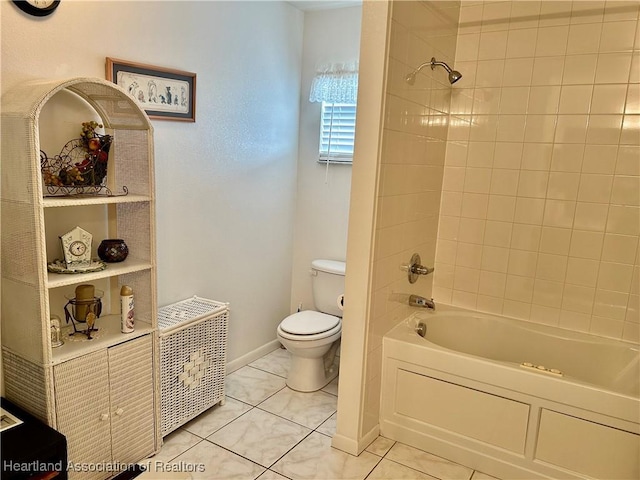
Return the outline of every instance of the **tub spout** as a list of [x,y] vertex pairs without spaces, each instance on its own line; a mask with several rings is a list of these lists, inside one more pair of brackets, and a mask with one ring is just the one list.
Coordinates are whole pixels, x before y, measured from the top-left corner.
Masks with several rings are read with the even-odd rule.
[[433,298],[429,299],[416,295],[409,295],[409,305],[414,306],[426,308],[433,310],[435,310],[436,306]]

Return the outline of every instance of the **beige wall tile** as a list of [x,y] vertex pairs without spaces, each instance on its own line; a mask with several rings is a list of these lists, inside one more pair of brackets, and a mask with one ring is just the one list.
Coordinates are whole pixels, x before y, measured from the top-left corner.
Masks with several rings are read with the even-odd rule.
[[580,172],[582,168],[583,158],[585,151],[585,146],[582,144],[576,144],[554,143],[553,147],[552,158],[551,171],[570,172]]
[[608,233],[604,235],[604,241],[602,253],[602,261],[630,264],[633,264],[637,252],[638,244],[638,239],[636,236],[628,235],[620,235]]
[[492,220],[508,222],[512,222],[514,218],[516,201],[516,196],[494,195],[490,195],[486,213],[487,220]]
[[602,262],[599,270],[597,286],[600,289],[620,292],[629,293],[632,279],[633,266],[629,265],[607,262]]
[[567,55],[574,54],[597,53],[600,42],[602,27],[602,23],[592,23],[590,24],[574,24],[570,26],[568,38]]
[[593,96],[591,101],[590,114],[621,114],[625,112],[625,104],[628,86],[625,84],[620,85],[595,85],[593,89]]
[[564,55],[566,52],[569,29],[569,25],[564,25],[560,26],[540,27],[537,37],[535,55],[540,57],[551,56]]
[[557,120],[557,128],[555,132],[555,141],[559,143],[572,143],[583,144],[586,142],[587,130],[589,119],[589,115],[558,115]]
[[631,206],[617,205],[611,205],[609,208],[609,214],[607,218],[607,222],[606,229],[607,233],[614,233],[638,236],[640,233],[640,208]]
[[607,220],[607,216],[609,208],[608,204],[602,204],[578,202],[576,206],[576,210],[574,220],[574,228],[579,229],[597,231],[604,231]]
[[625,83],[628,81],[629,77],[631,62],[631,53],[603,53],[598,55],[597,67],[595,77],[595,84],[608,83]]
[[604,233],[590,231],[574,230],[571,237],[571,243],[569,253],[572,257],[587,258],[598,260],[601,258],[604,238]]
[[562,308],[569,311],[582,313],[590,315],[592,312],[595,295],[595,288],[575,285],[571,284],[565,284],[562,301]]
[[550,227],[546,226],[541,229],[540,245],[539,249],[541,253],[546,253],[560,255],[568,255],[569,253],[572,234],[572,229],[567,228]]
[[633,20],[630,21],[625,21],[604,23],[602,27],[602,31],[599,48],[599,52],[625,52],[633,50],[637,21]]
[[[498,115],[498,124],[496,134],[496,141],[510,143],[515,141],[522,142],[524,139],[525,131],[526,115]],[[498,153],[499,144],[496,148],[496,158],[494,158],[494,165],[499,152]],[[519,156],[513,156],[513,160],[519,160]]]
[[[562,83],[565,61],[565,56],[557,56],[553,57],[536,57],[534,60],[534,65],[532,77],[532,85],[561,85]],[[588,61],[593,63],[593,75],[595,75],[595,68],[597,60],[596,55]]]
[[461,10],[462,29],[458,37],[455,64],[468,70],[464,84],[452,87],[451,108],[458,112],[450,123],[441,206],[442,223],[437,253],[449,270],[435,281],[438,292],[455,304],[611,337],[638,337],[639,314],[640,278],[640,162],[640,56],[639,4],[635,2],[592,1],[492,2],[467,3]]
[[[505,300],[509,300],[520,302],[529,303],[531,302],[533,295],[534,279],[530,277],[524,277],[512,275],[507,275],[507,278],[505,288]],[[507,302],[505,301],[505,309],[507,306]],[[529,308],[527,313],[530,313],[530,306]]]
[[636,176],[625,176],[615,175],[613,183],[613,189],[611,197],[611,203],[621,205],[627,205],[636,206],[640,205],[640,177]]
[[583,159],[582,172],[589,174],[613,174],[615,170],[617,153],[618,153],[618,145],[589,145],[585,150]]
[[577,84],[593,84],[596,72],[596,68],[598,64],[598,55],[594,54],[590,54],[586,55],[573,55],[565,57],[562,83],[566,85]]
[[576,200],[577,198],[580,176],[578,173],[562,172],[551,172],[549,175],[549,181],[547,194],[547,198],[565,200]]
[[580,184],[578,192],[578,201],[583,202],[591,202],[604,204],[609,203],[613,181],[613,175],[585,174],[580,175]]
[[566,283],[586,287],[595,287],[598,279],[599,262],[595,260],[569,257],[567,265],[566,279]]
[[517,223],[513,225],[511,241],[511,248],[521,250],[536,251],[540,248],[541,234],[542,227],[535,225],[517,224]]

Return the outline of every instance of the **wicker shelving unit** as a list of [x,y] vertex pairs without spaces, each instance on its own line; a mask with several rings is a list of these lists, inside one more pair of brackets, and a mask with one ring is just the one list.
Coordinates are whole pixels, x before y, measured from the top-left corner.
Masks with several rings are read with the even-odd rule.
[[[136,462],[158,451],[160,444],[158,371],[159,351],[157,328],[153,130],[147,116],[120,87],[98,78],[74,78],[65,80],[24,83],[2,96],[1,151],[2,161],[1,217],[2,279],[2,351],[6,397],[66,435],[70,462]],[[55,109],[61,102],[69,105],[60,110],[58,118],[77,105],[95,115],[114,139],[108,162],[107,187],[115,193],[127,186],[128,196],[107,196],[44,197],[40,165],[41,135],[52,128],[51,113],[42,119],[43,109]],[[123,238],[129,247],[130,255],[123,263],[109,264],[104,271],[78,274],[60,274],[47,272],[47,264],[60,256],[58,237],[75,224],[82,226],[83,221],[90,222],[94,233],[93,255],[102,238]],[[100,331],[94,340],[68,339],[62,347],[51,348],[50,315],[63,316],[64,296],[74,292],[75,285],[90,283],[104,291],[102,316],[95,322]],[[135,295],[136,329],[133,334],[121,334],[119,327],[119,290],[122,285],[132,286]],[[70,472],[70,478],[108,478],[112,473],[103,472]]]

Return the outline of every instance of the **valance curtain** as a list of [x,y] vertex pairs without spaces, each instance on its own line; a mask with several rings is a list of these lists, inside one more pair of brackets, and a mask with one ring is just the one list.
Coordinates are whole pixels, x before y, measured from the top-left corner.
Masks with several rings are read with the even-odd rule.
[[358,65],[356,61],[355,63],[340,63],[325,65],[318,69],[317,73],[312,83],[309,99],[310,102],[320,102],[350,104],[355,104],[357,100],[358,78]]

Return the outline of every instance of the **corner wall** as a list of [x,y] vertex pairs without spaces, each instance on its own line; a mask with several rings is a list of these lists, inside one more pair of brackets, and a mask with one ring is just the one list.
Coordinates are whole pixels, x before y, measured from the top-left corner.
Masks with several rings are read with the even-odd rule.
[[300,130],[297,167],[297,181],[296,212],[294,228],[293,262],[290,312],[295,312],[300,303],[303,309],[314,309],[311,285],[310,266],[314,259],[322,258],[345,261],[346,257],[347,232],[352,165],[329,165],[318,163],[321,102],[309,102],[310,88],[318,68],[325,64],[351,62],[357,62],[359,56],[362,7],[353,7],[304,12],[304,38],[302,58],[302,77],[300,97]]
[[408,264],[413,253],[420,254],[423,265],[434,266],[440,200],[445,157],[450,102],[452,88],[443,69],[424,68],[417,76],[414,86],[405,81],[406,75],[419,65],[430,61],[431,56],[452,64],[455,54],[459,2],[397,2],[392,4],[391,25],[381,159],[381,172],[378,191],[373,269],[372,306],[367,336],[367,358],[364,432],[378,423],[381,377],[382,335],[409,315],[408,296],[413,293],[431,298],[432,276],[422,277],[414,284],[410,284],[401,266]]
[[640,244],[640,39],[638,2],[542,2],[462,2],[455,66],[464,76],[453,91],[437,251],[434,294],[437,301],[593,334],[637,342],[640,337]]
[[345,312],[343,332],[337,433],[332,444],[353,454],[360,453],[378,433],[380,387],[381,383],[382,335],[409,314],[408,297],[412,292],[429,298],[431,294],[431,277],[422,278],[413,285],[408,282],[406,271],[400,270],[414,252],[420,254],[424,265],[434,265],[437,225],[445,156],[451,89],[444,70],[426,68],[419,74],[414,86],[408,86],[404,77],[417,66],[435,57],[451,63],[455,55],[459,2],[396,2],[364,2],[361,69],[376,69],[374,74],[361,76],[349,229]]

